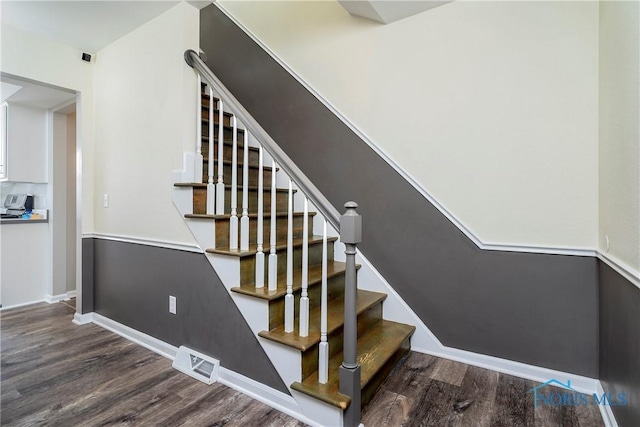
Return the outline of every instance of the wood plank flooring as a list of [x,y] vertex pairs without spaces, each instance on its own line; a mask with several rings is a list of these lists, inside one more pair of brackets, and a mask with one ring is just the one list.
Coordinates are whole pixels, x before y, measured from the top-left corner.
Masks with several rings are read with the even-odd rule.
[[44,303],[1,312],[0,421],[1,426],[58,426],[62,427],[123,425],[140,426],[304,426],[300,422],[288,416],[221,384],[206,385],[173,369],[169,360],[93,324],[78,326],[70,322],[75,310],[65,303],[50,304]]
[[[289,427],[305,425],[296,420],[221,384],[208,386],[171,368],[171,361],[95,325],[78,326],[71,323],[75,301],[52,304],[44,303],[0,312],[1,341],[0,372],[0,425],[5,426],[38,426],[85,427],[118,425],[141,426],[223,426]],[[488,426],[599,427],[604,425],[597,407],[561,407],[541,406],[534,408],[531,394],[526,392],[538,384],[531,381],[419,353],[411,353],[393,371],[363,411],[363,423],[368,427],[424,426],[479,427]]]
[[555,427],[600,427],[604,425],[597,406],[557,407],[540,405],[535,409],[532,394],[527,392],[540,383],[420,353],[411,353],[394,370],[381,386],[374,397],[363,412],[362,421],[365,426],[386,427],[406,426],[471,427]]

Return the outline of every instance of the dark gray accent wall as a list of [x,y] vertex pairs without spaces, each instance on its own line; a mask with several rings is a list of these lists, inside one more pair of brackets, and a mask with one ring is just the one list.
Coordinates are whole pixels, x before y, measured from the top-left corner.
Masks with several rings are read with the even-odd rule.
[[[345,201],[356,200],[363,218],[363,242],[360,246],[362,251],[439,339],[447,346],[592,377],[598,376],[598,269],[596,258],[489,251],[482,251],[378,155],[216,7],[212,5],[201,10],[200,45],[209,58],[207,64],[245,107],[336,207],[341,208]],[[402,138],[423,136],[402,134]]]
[[[205,256],[201,254],[135,244],[99,239],[84,239],[93,240],[94,288],[94,311],[102,315],[175,346],[184,345],[220,360],[222,366],[288,394],[286,387]],[[177,297],[177,314],[173,315],[168,312],[169,294]]]
[[600,261],[600,379],[605,391],[616,396],[620,393],[626,393],[629,404],[625,406],[612,406],[617,423],[622,427],[631,426],[640,426],[640,290],[606,264]]
[[89,313],[94,311],[94,239],[88,238],[82,238],[82,292],[81,299],[82,305],[81,310],[81,314]]

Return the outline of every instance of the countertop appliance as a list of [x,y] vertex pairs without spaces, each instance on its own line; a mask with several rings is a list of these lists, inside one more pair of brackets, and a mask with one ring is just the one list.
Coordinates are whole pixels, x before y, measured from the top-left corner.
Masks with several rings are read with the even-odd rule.
[[4,203],[4,207],[7,212],[2,214],[2,218],[18,218],[22,216],[25,212],[30,212],[33,210],[34,200],[34,196],[29,194],[9,194],[5,199]]

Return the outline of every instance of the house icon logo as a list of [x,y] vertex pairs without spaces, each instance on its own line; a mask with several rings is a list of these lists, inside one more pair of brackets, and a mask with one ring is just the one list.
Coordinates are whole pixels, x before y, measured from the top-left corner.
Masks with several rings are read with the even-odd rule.
[[564,406],[585,406],[592,405],[615,406],[626,406],[628,402],[626,393],[620,393],[615,396],[611,393],[603,393],[602,395],[579,392],[572,388],[570,379],[564,383],[556,379],[552,379],[539,385],[528,391],[528,393],[532,393],[534,401],[534,409],[541,405],[547,405],[555,407]]

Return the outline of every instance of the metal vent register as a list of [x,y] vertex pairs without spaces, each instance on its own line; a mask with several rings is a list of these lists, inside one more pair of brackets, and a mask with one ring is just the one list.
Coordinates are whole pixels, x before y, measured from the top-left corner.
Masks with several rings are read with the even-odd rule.
[[217,381],[218,377],[219,361],[196,351],[188,348],[184,346],[180,346],[177,353],[172,366],[176,369],[184,373],[209,385]]

